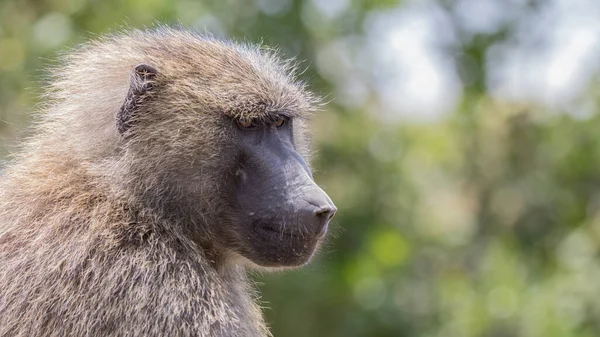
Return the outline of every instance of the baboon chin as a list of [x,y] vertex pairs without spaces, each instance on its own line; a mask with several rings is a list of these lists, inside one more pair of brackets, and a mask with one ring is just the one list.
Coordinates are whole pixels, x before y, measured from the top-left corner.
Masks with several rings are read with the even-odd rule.
[[319,100],[294,77],[293,62],[281,61],[276,54],[256,46],[238,44],[164,27],[149,31],[135,31],[109,36],[82,46],[63,58],[63,65],[53,70],[53,78],[44,97],[47,101],[31,136],[0,177],[0,336],[168,336],[249,337],[270,336],[244,271],[249,264],[261,268],[298,267],[309,261],[324,238],[336,208],[325,192],[315,184],[308,162],[309,146],[305,131],[306,118],[313,112]]

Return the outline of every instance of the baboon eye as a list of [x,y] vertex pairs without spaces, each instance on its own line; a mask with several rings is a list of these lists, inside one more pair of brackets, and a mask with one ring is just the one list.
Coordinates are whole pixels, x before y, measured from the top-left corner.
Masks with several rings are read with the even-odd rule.
[[276,127],[280,127],[284,125],[285,123],[285,119],[283,118],[277,118],[273,123]]
[[257,126],[257,124],[254,120],[250,119],[239,119],[236,121],[238,126],[239,127],[243,129],[248,129],[253,128]]

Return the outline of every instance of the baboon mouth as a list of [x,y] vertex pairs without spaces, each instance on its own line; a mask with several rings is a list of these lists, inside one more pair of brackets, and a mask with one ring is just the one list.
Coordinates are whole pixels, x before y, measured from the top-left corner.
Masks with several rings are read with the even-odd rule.
[[304,233],[297,231],[287,230],[275,225],[264,224],[256,226],[256,230],[259,235],[272,239],[278,239],[289,238],[302,239],[304,240],[310,238],[310,234],[309,236],[308,233]]

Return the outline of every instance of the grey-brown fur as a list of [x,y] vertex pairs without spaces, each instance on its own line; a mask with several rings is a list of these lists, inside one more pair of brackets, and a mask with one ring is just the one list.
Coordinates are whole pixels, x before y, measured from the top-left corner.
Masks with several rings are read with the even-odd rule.
[[[233,158],[227,158],[229,131],[222,127],[222,118],[267,118],[273,111],[298,118],[294,136],[299,153],[308,155],[302,128],[302,115],[313,110],[315,99],[289,74],[294,70],[271,53],[254,46],[233,44],[170,28],[161,28],[151,31],[135,31],[112,36],[83,46],[62,59],[64,66],[56,69],[45,97],[47,104],[38,118],[34,133],[0,176],[0,336],[175,336],[248,337],[269,335],[246,276],[247,261],[228,249],[218,238],[227,230],[226,202],[223,167]],[[140,132],[131,138],[118,132],[115,118],[129,91],[131,68],[144,62],[158,69],[158,75],[150,79],[153,88],[142,101],[133,122]]]

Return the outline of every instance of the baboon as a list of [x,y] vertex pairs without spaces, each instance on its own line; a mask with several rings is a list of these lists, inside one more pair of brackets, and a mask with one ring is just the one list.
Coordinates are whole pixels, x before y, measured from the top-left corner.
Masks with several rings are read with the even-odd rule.
[[174,336],[247,337],[270,335],[246,272],[253,268],[270,270],[301,266],[308,262],[323,239],[336,208],[326,193],[315,184],[308,164],[309,146],[305,132],[306,117],[321,103],[295,76],[294,62],[282,61],[274,51],[258,46],[231,42],[180,29],[164,27],[147,30],[122,32],[85,44],[62,58],[62,65],[53,70],[33,131],[3,171],[0,180],[0,336]]

